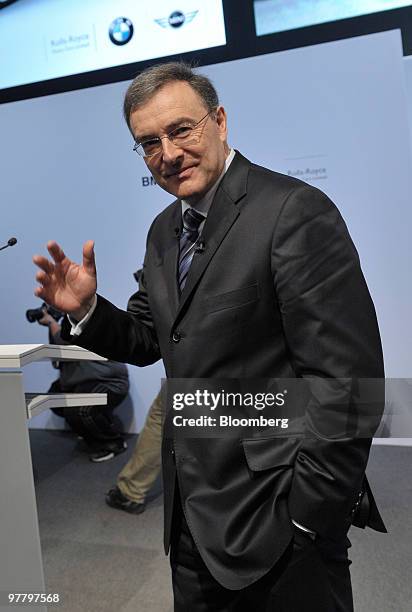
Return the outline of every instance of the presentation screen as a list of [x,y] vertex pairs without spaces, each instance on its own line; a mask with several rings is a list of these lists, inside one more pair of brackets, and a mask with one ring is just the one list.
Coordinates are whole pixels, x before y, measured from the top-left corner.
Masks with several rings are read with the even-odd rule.
[[412,6],[412,2],[408,0],[254,0],[254,7],[256,31],[258,36],[330,22],[408,6]]
[[151,2],[144,0],[25,0],[5,2],[0,1],[0,89],[8,88],[162,57],[224,45],[226,40],[222,0],[209,0],[205,3],[198,0],[158,0]]

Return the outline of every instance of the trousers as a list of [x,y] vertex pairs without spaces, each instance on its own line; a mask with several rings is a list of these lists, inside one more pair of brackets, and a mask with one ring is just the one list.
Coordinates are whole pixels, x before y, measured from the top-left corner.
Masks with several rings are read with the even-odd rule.
[[[123,435],[113,419],[113,411],[127,395],[123,394],[117,394],[105,388],[104,390],[92,382],[84,382],[74,386],[70,391],[73,393],[83,393],[102,392],[107,393],[107,406],[87,406],[51,409],[53,412],[59,416],[63,417],[73,431],[77,434],[82,437],[89,448],[98,450],[104,448],[116,447],[123,444]],[[59,379],[52,383],[49,392],[53,393],[58,393],[63,392]]]
[[149,490],[155,481],[160,471],[161,463],[162,421],[162,407],[159,393],[152,403],[147,415],[144,426],[140,433],[131,457],[118,475],[117,485],[121,492],[127,497],[137,503],[143,503]]
[[301,530],[295,528],[293,540],[281,558],[269,572],[259,580],[246,588],[236,591],[226,589],[216,581],[203,562],[180,507],[175,525],[170,558],[174,597],[174,612],[353,612],[353,601],[349,568],[348,549],[351,544],[347,537],[341,542],[319,539],[315,542]]

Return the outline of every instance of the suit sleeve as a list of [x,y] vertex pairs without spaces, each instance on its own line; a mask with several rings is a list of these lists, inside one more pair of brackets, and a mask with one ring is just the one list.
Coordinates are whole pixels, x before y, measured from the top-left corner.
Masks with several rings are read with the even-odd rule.
[[127,311],[121,310],[104,298],[99,294],[96,308],[85,328],[79,336],[74,337],[70,334],[71,326],[66,317],[62,327],[62,337],[72,343],[79,345],[111,360],[128,363],[139,366],[149,365],[159,360],[161,356],[156,332],[151,313],[144,279],[145,263],[139,283],[139,291],[132,295],[128,302]]
[[360,267],[358,255],[338,210],[322,192],[308,186],[302,186],[289,195],[285,202],[274,232],[272,251],[272,267],[287,347],[296,376],[306,380],[310,391],[305,413],[305,430],[295,464],[289,499],[289,515],[299,523],[326,537],[340,537],[348,530],[351,513],[362,485],[372,437],[379,422],[383,404],[382,384],[384,375],[381,344],[374,307]]

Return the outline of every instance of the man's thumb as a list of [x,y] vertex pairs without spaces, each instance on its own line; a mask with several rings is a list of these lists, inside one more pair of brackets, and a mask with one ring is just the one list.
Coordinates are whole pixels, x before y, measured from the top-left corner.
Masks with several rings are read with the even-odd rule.
[[88,240],[83,247],[83,266],[86,271],[90,274],[95,275],[96,273],[95,263],[94,246],[94,240]]

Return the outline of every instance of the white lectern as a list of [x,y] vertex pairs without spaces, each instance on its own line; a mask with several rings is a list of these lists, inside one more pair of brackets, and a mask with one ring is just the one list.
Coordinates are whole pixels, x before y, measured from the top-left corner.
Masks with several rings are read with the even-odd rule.
[[[0,610],[28,611],[28,605],[8,604],[7,593],[45,593],[45,588],[30,448],[27,423],[27,419],[47,408],[68,406],[107,404],[107,394],[71,394],[45,395],[24,394],[22,367],[29,363],[47,360],[103,360],[105,359],[80,347],[61,345],[0,345]],[[47,607],[37,605],[35,609],[45,612]]]

